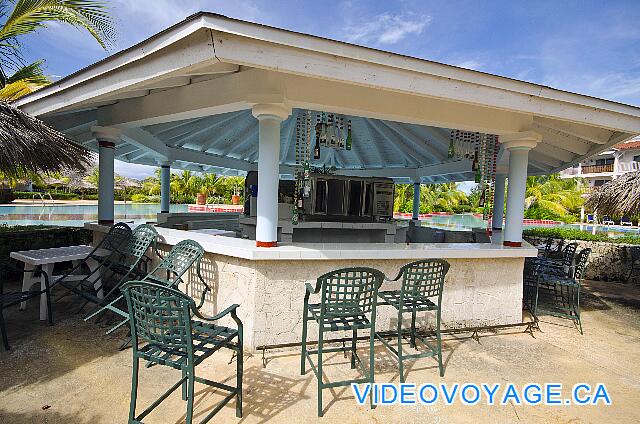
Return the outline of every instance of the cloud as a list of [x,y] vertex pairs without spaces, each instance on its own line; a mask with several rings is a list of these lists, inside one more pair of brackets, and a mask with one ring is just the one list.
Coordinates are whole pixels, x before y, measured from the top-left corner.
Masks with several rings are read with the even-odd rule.
[[414,13],[403,13],[399,14],[383,13],[372,18],[355,22],[351,22],[348,26],[343,38],[350,42],[365,44],[395,44],[410,35],[419,35],[430,22],[431,17],[426,15],[418,15]]

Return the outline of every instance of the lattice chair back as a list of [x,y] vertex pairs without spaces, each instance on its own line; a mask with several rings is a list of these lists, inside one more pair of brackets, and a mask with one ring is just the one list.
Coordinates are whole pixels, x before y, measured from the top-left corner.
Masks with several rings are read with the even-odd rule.
[[195,262],[199,272],[200,263],[205,251],[200,244],[192,240],[183,240],[174,246],[169,253],[165,256],[154,270],[150,273],[159,277],[158,272],[165,271],[167,275],[167,284],[172,287],[176,286],[182,281],[182,277]]
[[130,316],[130,323],[133,346],[137,346],[141,341],[149,344],[165,352],[177,355],[190,357],[193,353],[193,342],[191,318],[191,312],[194,301],[188,296],[175,289],[156,283],[140,281],[130,281],[122,285],[122,290],[126,299]]
[[147,224],[144,224],[139,226],[134,230],[126,247],[125,251],[128,256],[138,259],[144,255],[150,247],[155,248],[156,243],[158,236],[157,230],[151,225]]
[[444,279],[451,265],[446,261],[441,259],[430,259],[417,261],[404,265],[401,270],[402,276],[402,286],[401,290],[404,296],[413,296],[440,297],[443,291]]
[[114,252],[122,252],[124,247],[126,246],[132,235],[132,231],[128,225],[120,222],[112,225],[110,229],[104,237],[100,244],[101,248]]
[[552,249],[553,243],[553,239],[554,238],[550,237],[546,239],[543,255],[545,258],[549,257]]
[[629,250],[631,261],[634,262],[640,260],[640,247],[636,246],[632,247],[630,247]]
[[562,265],[567,266],[567,267],[572,266],[577,248],[577,243],[573,242],[566,245],[563,250]]
[[587,263],[590,255],[592,251],[590,248],[586,248],[581,250],[577,256],[576,259],[575,269],[573,277],[575,281],[581,281],[584,277]]
[[355,267],[353,268],[344,268],[327,273],[317,278],[322,287],[322,296],[321,315],[327,317],[345,317],[369,313],[375,308],[378,290],[385,276],[379,271],[372,268]]

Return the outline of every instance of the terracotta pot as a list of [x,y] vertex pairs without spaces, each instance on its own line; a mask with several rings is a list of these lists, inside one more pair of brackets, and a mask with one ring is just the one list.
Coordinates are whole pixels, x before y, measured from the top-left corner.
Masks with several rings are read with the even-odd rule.
[[239,205],[241,199],[239,195],[232,195],[231,199],[232,203],[232,205]]
[[203,193],[199,193],[198,192],[196,201],[197,205],[206,205],[207,197],[207,195]]

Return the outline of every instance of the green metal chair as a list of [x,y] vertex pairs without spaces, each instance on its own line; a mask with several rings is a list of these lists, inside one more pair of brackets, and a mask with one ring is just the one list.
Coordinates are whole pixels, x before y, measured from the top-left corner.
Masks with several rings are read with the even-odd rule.
[[[318,277],[315,288],[307,283],[304,300],[301,363],[301,375],[306,374],[305,361],[308,361],[317,378],[318,390],[317,406],[319,418],[323,415],[322,394],[323,389],[362,383],[374,383],[374,349],[377,294],[384,277],[380,271],[370,268],[357,267],[336,270]],[[351,368],[355,369],[357,361],[364,378],[325,383],[323,379],[323,354],[333,352],[345,352],[351,351]],[[331,331],[352,331],[352,347],[324,348],[324,333]],[[366,329],[370,331],[369,363],[368,370],[364,367],[356,351],[357,331]],[[307,350],[307,330],[309,321],[315,321],[318,325],[317,350]],[[311,294],[320,294],[320,303],[310,305],[309,300]],[[313,363],[312,355],[317,354],[317,366]],[[372,407],[374,407],[372,394]]]
[[[196,263],[196,274],[204,288],[199,302],[197,307],[200,308],[204,303],[206,294],[210,289],[201,274],[201,260],[204,254],[204,250],[201,245],[192,240],[184,240],[175,245],[167,255],[159,262],[157,266],[141,279],[141,281],[149,281],[157,283],[170,288],[177,288],[179,284],[184,282],[182,278],[192,265]],[[124,297],[122,294],[85,318],[85,322],[103,312],[109,311],[123,318],[122,320],[108,330],[105,334],[109,334],[126,324],[129,319],[129,314],[123,302]]]
[[585,248],[576,257],[575,264],[567,269],[551,266],[543,263],[538,265],[535,272],[535,281],[530,279],[525,280],[526,299],[531,303],[527,307],[536,318],[540,312],[545,312],[551,315],[572,319],[578,324],[581,334],[583,334],[580,315],[580,290],[591,249]]
[[[66,274],[52,281],[52,287],[58,284],[65,289],[63,293],[57,295],[55,299],[56,302],[70,294],[74,294],[89,302],[96,304],[101,302],[100,294],[108,280],[115,279],[118,275],[114,268],[121,263],[132,235],[130,227],[124,223],[117,223],[112,225],[108,232],[84,260],[80,261]],[[95,265],[92,270],[88,261],[93,261]],[[95,282],[99,277],[101,281],[97,288]]]
[[[157,254],[157,240],[159,236],[157,230],[152,225],[144,224],[135,228],[124,247],[119,249],[120,255],[112,255],[105,261],[105,265],[111,277],[107,279],[115,282],[111,286],[109,291],[100,298],[89,293],[84,294],[85,304],[89,302],[96,304],[94,312],[99,310],[104,305],[120,293],[120,287],[123,283],[132,279],[140,279],[147,275],[147,268],[152,259],[146,255],[149,249]],[[103,272],[103,280],[101,280],[101,286],[97,289],[103,289],[106,283]]]
[[[392,305],[397,311],[397,349],[392,346],[390,342],[378,334],[376,335],[383,343],[398,359],[401,384],[405,382],[403,360],[427,357],[437,357],[440,376],[444,376],[442,356],[441,327],[441,303],[445,276],[450,268],[449,262],[441,259],[430,259],[417,261],[404,265],[394,279],[388,281],[396,281],[402,277],[402,284],[400,290],[388,291],[382,291],[377,294],[382,300],[378,305]],[[436,316],[436,345],[434,346],[425,339],[417,334],[416,327],[416,313],[424,311],[434,311]],[[428,351],[415,354],[404,354],[403,349],[404,336],[402,328],[403,324],[403,315],[411,312],[410,346],[416,349],[416,339],[427,347]],[[436,298],[435,303],[429,298]]]
[[[182,398],[187,401],[186,423],[191,424],[193,419],[194,389],[195,381],[230,393],[200,422],[207,422],[232,399],[236,397],[236,417],[242,418],[243,335],[243,326],[235,311],[239,305],[235,304],[214,316],[206,317],[199,312],[193,299],[177,290],[158,283],[138,281],[128,281],[122,288],[131,318],[130,323],[133,357],[132,386],[129,416],[128,423],[141,423],[146,416],[179,387],[182,387]],[[136,416],[137,395],[140,359],[146,360],[150,363],[168,366],[181,371],[183,377],[140,414]],[[195,367],[223,347],[234,351],[237,364],[237,379],[235,387],[196,376]],[[237,329],[212,324],[229,314],[236,324]]]

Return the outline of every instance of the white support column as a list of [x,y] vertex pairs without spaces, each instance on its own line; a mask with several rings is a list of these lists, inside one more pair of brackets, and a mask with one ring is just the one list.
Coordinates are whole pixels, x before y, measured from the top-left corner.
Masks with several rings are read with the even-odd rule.
[[509,185],[507,195],[507,210],[503,241],[504,246],[516,247],[520,247],[522,243],[522,236],[524,213],[524,205],[526,190],[526,185],[528,162],[528,154],[531,149],[534,148],[541,139],[540,135],[534,132],[528,131],[511,135],[501,137],[501,142],[509,152],[509,166],[508,177]]
[[171,196],[170,187],[170,163],[166,162],[161,165],[160,184],[161,188],[160,189],[161,194],[160,213],[169,213],[170,209],[170,194]]
[[279,169],[280,143],[280,137],[281,123],[290,115],[291,109],[282,104],[255,104],[252,109],[252,113],[259,121],[258,185],[256,239],[256,247],[277,247],[278,203]]
[[115,146],[120,140],[120,130],[116,128],[93,126],[92,131],[98,142],[99,150],[99,168],[98,223],[101,224],[109,225],[114,223],[114,166]]
[[413,200],[412,219],[414,220],[418,220],[419,218],[420,196],[420,192],[421,184],[418,182],[414,182],[413,187]]
[[494,192],[494,205],[492,219],[492,231],[502,231],[504,212],[505,189],[506,181],[506,174],[502,173],[496,174]]

